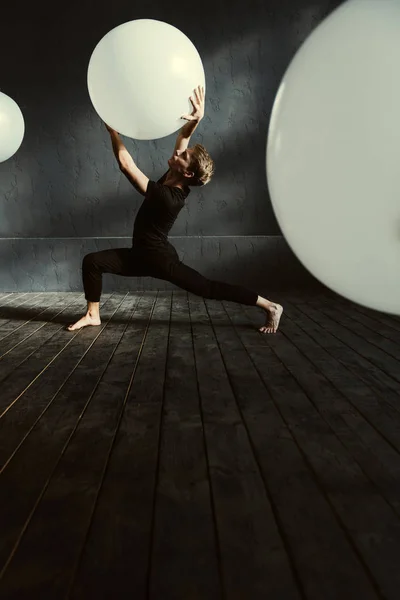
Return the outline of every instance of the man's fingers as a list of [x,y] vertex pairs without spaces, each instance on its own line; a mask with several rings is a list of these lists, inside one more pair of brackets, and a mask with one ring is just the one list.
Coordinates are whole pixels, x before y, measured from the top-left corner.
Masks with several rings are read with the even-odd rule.
[[194,101],[191,96],[191,98],[190,98],[193,108],[194,111],[198,110],[199,106],[199,103]]
[[199,85],[194,91],[195,91],[196,96],[198,103],[200,103],[204,101],[204,87]]
[[204,89],[202,86],[198,86],[197,90],[196,91],[196,97],[199,103],[203,102],[204,98]]

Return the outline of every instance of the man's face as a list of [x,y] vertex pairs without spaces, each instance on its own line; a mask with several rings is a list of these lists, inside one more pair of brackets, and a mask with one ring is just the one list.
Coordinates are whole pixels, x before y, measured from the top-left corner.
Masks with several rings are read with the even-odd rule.
[[192,149],[188,148],[181,152],[177,151],[168,161],[168,164],[171,169],[187,175],[192,173],[189,169]]

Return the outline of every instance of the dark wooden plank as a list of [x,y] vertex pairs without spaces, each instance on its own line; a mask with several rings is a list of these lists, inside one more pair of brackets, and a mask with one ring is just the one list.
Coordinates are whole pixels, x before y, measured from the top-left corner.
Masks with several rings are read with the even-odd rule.
[[[29,292],[13,292],[8,294],[4,294],[4,297],[1,298],[0,305],[0,309],[4,308],[3,307],[3,306],[7,306],[9,302],[16,302],[18,299],[20,303],[21,302],[29,297]],[[33,294],[30,294],[31,296],[35,296],[39,294],[37,293]]]
[[[400,516],[400,452],[387,443],[375,426],[383,422],[383,429],[391,428],[397,448],[399,448],[400,414],[394,418],[381,418],[381,408],[370,389],[354,378],[307,335],[305,331],[301,331],[297,325],[288,319],[287,308],[284,331],[287,341],[281,336],[277,353],[312,401],[314,405],[363,470],[379,491]],[[354,406],[360,405],[360,411],[367,416],[368,421],[352,406],[355,399]],[[327,386],[327,381],[331,382],[333,387]],[[284,356],[279,355],[283,348]],[[394,434],[397,429],[397,440]]]
[[0,324],[9,321],[10,308],[16,309],[24,305],[33,301],[36,297],[40,295],[39,293],[28,293],[16,293],[11,295],[4,298],[0,301]]
[[372,328],[368,327],[354,319],[353,315],[340,310],[335,304],[329,304],[325,299],[310,299],[308,303],[310,305],[337,326],[344,329],[348,332],[348,340],[352,340],[353,345],[362,350],[362,355],[372,362],[398,382],[400,383],[400,346],[392,341],[379,334]]
[[1,292],[0,295],[0,304],[3,299],[9,298],[12,297],[13,293],[14,292]]
[[[50,308],[55,301],[66,300],[70,297],[77,296],[77,293],[69,292],[43,292],[38,295],[32,294],[31,293],[32,299],[28,300],[21,306],[6,306],[0,311],[4,315],[0,329],[1,332],[13,331],[12,323],[14,322],[14,328],[19,327],[24,325],[24,324]],[[6,318],[11,318],[8,323],[5,322]]]
[[342,326],[341,326],[315,308],[310,304],[301,304],[297,303],[296,307],[318,326],[324,329],[327,332],[325,348],[340,361],[350,368],[355,371],[357,375],[377,392],[397,410],[399,406],[399,399],[400,387],[398,382],[376,365],[373,359],[379,351]]
[[197,372],[213,500],[220,550],[225,597],[229,600],[238,600],[243,598],[262,599],[270,596],[285,599],[299,598],[284,545],[279,533],[272,507],[237,404],[203,300],[190,294],[189,298]]
[[[37,315],[26,322],[20,327],[15,327],[15,321],[11,320],[8,324],[15,328],[8,332],[1,341],[0,352],[0,358],[13,351],[15,348],[29,340],[30,337],[38,332],[47,325],[47,319],[41,320],[41,315]],[[53,313],[55,317],[54,310],[55,309],[56,314],[61,309],[64,302],[62,298],[54,302],[54,307],[55,308],[50,307],[45,309],[45,313],[44,317]],[[29,312],[31,314],[36,308],[32,307]]]
[[[297,374],[304,366],[304,362],[299,366],[301,356],[296,349],[289,351],[284,335],[258,335],[257,340],[268,350],[268,375],[260,371],[267,387],[274,393],[286,422],[314,471],[336,514],[347,531],[349,536],[376,584],[376,589],[381,589],[387,599],[394,599],[398,597],[398,589],[400,582],[400,572],[398,568],[398,557],[400,553],[400,519],[371,483],[327,423],[316,410],[291,373],[295,367]],[[272,388],[271,365],[278,374],[279,379],[285,378],[285,388],[290,391],[290,396]],[[244,312],[255,321],[256,311],[245,307]],[[319,394],[326,393],[326,386]],[[252,346],[247,351],[252,352]]]
[[336,303],[332,304],[314,298],[310,303],[333,321],[344,327],[354,334],[364,342],[364,347],[369,350],[370,355],[378,366],[383,365],[384,369],[388,371],[390,375],[400,382],[400,345],[380,334],[377,329],[367,326],[358,319],[354,319],[354,313],[343,311],[338,308]]
[[[13,427],[12,422],[17,426],[22,422],[27,423],[27,407],[38,409],[48,405],[44,398],[48,398],[51,388],[56,392],[64,380],[75,366],[77,359],[76,349],[81,349],[85,351],[85,341],[87,342],[86,347],[90,345],[91,341],[99,332],[99,328],[90,328],[91,334],[82,336],[80,331],[70,332],[63,327],[48,340],[44,346],[40,347],[24,361],[20,365],[18,369],[18,377],[12,376],[7,378],[1,383],[0,410],[0,429],[5,415],[11,409],[16,410],[6,426],[8,433]],[[47,387],[47,392],[41,390],[42,386],[49,386],[48,378],[42,376],[49,368],[54,386]],[[63,317],[67,323],[71,321],[70,308]],[[0,434],[0,456],[4,457],[1,444],[4,438]],[[101,303],[106,303],[109,299],[109,295],[104,295]],[[76,312],[72,305],[73,316],[76,317]],[[24,398],[20,403],[20,397]],[[31,398],[35,398],[33,404]],[[18,402],[18,407],[14,406]]]
[[56,301],[60,302],[61,297],[66,296],[58,293],[40,293],[39,295],[33,296],[30,300],[19,306],[10,306],[4,307],[1,311],[2,317],[0,320],[0,340],[3,340],[20,328],[27,324],[33,319],[46,310],[50,304]]
[[393,314],[383,313],[379,311],[373,310],[363,306],[356,305],[358,311],[373,319],[378,321],[391,329],[395,329],[398,333],[400,330],[400,317]]
[[[92,347],[89,357],[92,361],[103,362],[104,348],[108,346],[111,351],[109,361],[84,413],[79,419],[77,426],[31,519],[24,535],[0,585],[0,589],[7,595],[18,594],[18,598],[29,598],[36,595],[41,598],[65,598],[65,591],[69,584],[89,525],[94,505],[104,473],[123,408],[132,380],[135,364],[141,347],[152,302],[144,301],[138,312],[134,312],[138,298],[133,296],[124,300],[116,315],[118,323],[111,322],[111,327],[104,331],[98,344]],[[53,438],[61,433],[62,437],[69,421],[73,424],[77,417],[54,421],[52,414]],[[68,401],[69,397],[64,394],[64,400]],[[63,543],[56,549],[60,539]],[[129,322],[132,317],[138,321]],[[35,430],[31,435],[32,440],[35,435]]]
[[216,542],[204,443],[204,435],[200,410],[187,294],[174,292],[173,298],[166,378],[155,517],[149,598],[156,600],[200,599],[213,600],[221,598]]
[[[285,302],[285,327],[284,332],[304,353],[345,397],[363,416],[373,428],[393,446],[396,450],[400,452],[400,415],[399,411],[377,394],[358,374],[357,368],[353,368],[351,361],[346,362],[346,356],[342,356],[339,349],[339,357],[334,353],[329,353],[331,335],[325,330],[317,325],[296,307],[289,302]],[[367,445],[373,451],[380,449],[385,454],[383,447],[387,445],[382,441],[378,443],[379,438],[375,438],[375,443],[369,440]],[[358,429],[358,421],[350,405],[346,414],[346,419]],[[393,456],[392,451],[388,451],[390,456]]]
[[[368,317],[386,328],[387,327],[392,330],[400,331],[400,315],[396,315],[392,313],[383,312],[360,304],[333,292],[329,293],[328,290],[317,298],[323,302],[328,302],[332,305],[344,306],[352,311]],[[309,294],[309,299],[314,298],[313,294]]]
[[[67,362],[65,355],[58,363],[64,365],[69,362],[75,364],[72,372],[68,363],[68,379],[60,382],[60,374],[57,368],[46,370],[45,382],[40,391],[40,396],[33,395],[33,400],[45,397],[49,406],[13,457],[2,470],[0,492],[0,530],[3,534],[0,538],[0,561],[1,569],[7,563],[19,541],[22,532],[38,499],[42,493],[59,459],[65,445],[74,429],[87,402],[103,371],[114,348],[113,327],[107,327],[107,323],[123,301],[123,296],[113,296],[105,305],[103,311],[103,326],[96,328],[86,328],[80,331],[69,347],[74,352]],[[95,344],[96,351],[87,353]]]
[[[281,533],[307,600],[346,598],[376,598],[365,572],[324,495],[317,484],[314,476],[280,412],[279,402],[274,401],[277,394],[290,399],[292,392],[286,388],[286,377],[281,377],[274,364],[269,365],[269,355],[258,341],[259,333],[252,327],[240,308],[233,305],[225,305],[226,313],[220,303],[206,301],[233,388],[247,426],[254,450],[260,463],[266,486],[269,492]],[[273,393],[268,391],[256,367],[256,363],[272,381]],[[257,314],[256,318],[258,323],[261,315]]]
[[78,312],[81,305],[83,313],[83,302],[81,294],[70,294],[45,311],[46,314],[37,317],[36,322],[40,322],[42,326],[25,338],[18,342],[0,356],[0,381],[3,381],[36,351],[45,344],[55,335],[65,327],[65,322],[70,310],[74,307]]
[[[3,305],[0,298],[0,339],[15,327],[26,321],[35,314],[35,305],[41,305],[45,296],[44,292],[39,294],[21,294],[18,303],[16,294],[14,297],[14,301],[12,301],[12,297],[8,298],[8,302]],[[22,318],[28,313],[28,319]],[[12,320],[14,317],[14,324]]]
[[393,315],[365,307],[338,295],[333,300],[328,295],[319,299],[319,301],[334,307],[350,315],[354,319],[363,323],[381,335],[399,343],[400,337],[400,321]]
[[171,293],[162,292],[159,296],[136,370],[134,380],[128,396],[96,507],[85,546],[69,598],[99,598],[130,597],[140,600],[147,598],[152,525],[159,449],[160,424],[162,409],[171,303]]

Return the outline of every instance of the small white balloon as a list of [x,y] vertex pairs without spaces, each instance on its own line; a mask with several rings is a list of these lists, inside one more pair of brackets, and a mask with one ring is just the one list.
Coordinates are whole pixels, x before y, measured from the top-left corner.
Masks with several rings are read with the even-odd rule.
[[87,81],[90,98],[96,111],[104,122],[119,132],[132,138],[145,140],[161,138],[171,134],[181,127],[186,122],[180,119],[180,115],[193,111],[188,99],[198,85],[205,85],[205,75],[200,55],[191,41],[178,29],[164,22],[150,19],[139,19],[122,24],[108,32],[96,46],[89,61]]
[[400,314],[400,4],[399,0],[350,0],[342,5],[318,26],[298,51],[284,76],[275,101],[271,117],[267,147],[267,176],[273,207],[282,231],[295,254],[314,276],[331,289],[357,303],[389,313]]
[[3,162],[7,160],[15,154],[21,145],[24,135],[25,127],[23,115],[18,105],[14,100],[4,93],[0,92],[0,162]]

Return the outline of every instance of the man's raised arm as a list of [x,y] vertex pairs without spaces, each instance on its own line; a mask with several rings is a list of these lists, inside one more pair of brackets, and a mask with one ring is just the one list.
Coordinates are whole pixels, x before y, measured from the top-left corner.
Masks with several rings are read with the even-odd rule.
[[194,109],[191,114],[183,115],[180,117],[188,121],[182,128],[178,135],[174,150],[174,154],[178,152],[180,153],[185,151],[188,146],[190,138],[204,114],[205,94],[203,86],[198,86],[194,91],[195,99],[190,95],[190,100]]
[[145,196],[149,179],[149,178],[142,173],[133,160],[120,138],[118,133],[106,124],[106,127],[110,134],[113,150],[120,169],[137,191]]

